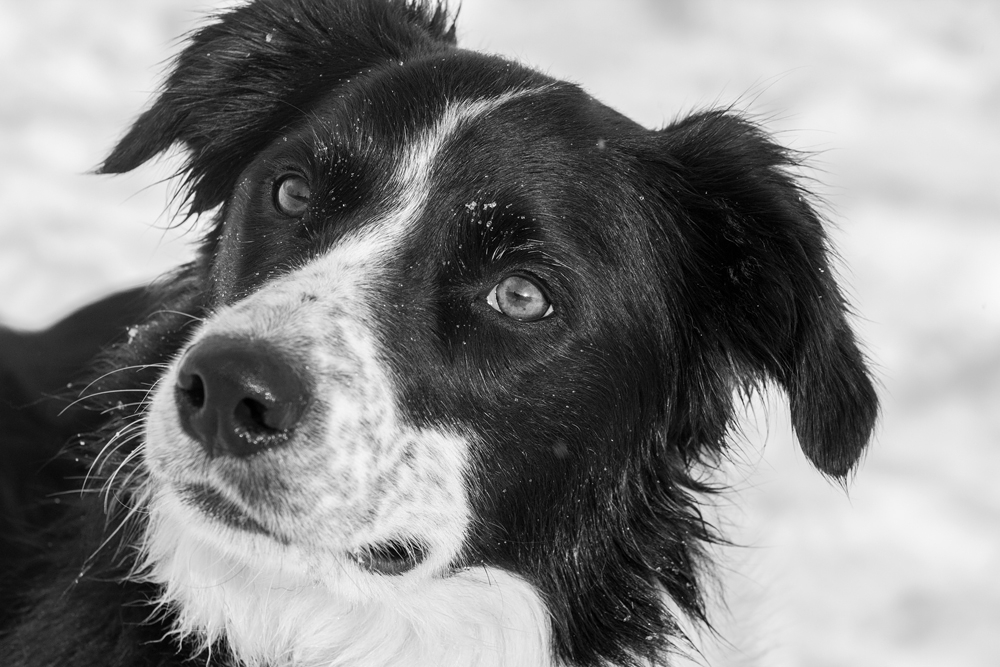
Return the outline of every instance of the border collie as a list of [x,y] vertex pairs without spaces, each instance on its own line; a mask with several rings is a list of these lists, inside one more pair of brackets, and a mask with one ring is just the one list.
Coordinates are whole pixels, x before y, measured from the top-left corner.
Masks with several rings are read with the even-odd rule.
[[[103,174],[128,172],[178,144],[187,151],[183,174],[188,214],[212,216],[195,260],[150,287],[93,304],[42,334],[2,333],[3,552],[0,577],[0,650],[6,665],[507,666],[670,665],[685,643],[682,621],[707,622],[703,580],[706,546],[720,539],[698,509],[713,487],[701,471],[723,459],[738,407],[748,393],[772,382],[787,393],[793,427],[809,461],[834,479],[850,474],[871,436],[878,400],[830,267],[828,241],[809,197],[793,176],[797,158],[729,108],[698,113],[657,130],[647,130],[569,84],[502,58],[457,48],[453,21],[443,6],[424,0],[257,0],[222,14],[191,37],[158,96],[101,165]],[[50,395],[86,366],[90,373],[74,387],[85,399],[63,409]]]

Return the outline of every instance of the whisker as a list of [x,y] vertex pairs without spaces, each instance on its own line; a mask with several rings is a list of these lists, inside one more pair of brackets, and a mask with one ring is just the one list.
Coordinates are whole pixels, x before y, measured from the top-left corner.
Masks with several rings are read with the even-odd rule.
[[159,368],[166,369],[170,365],[166,363],[161,362],[157,363],[140,364],[118,367],[104,373],[91,381],[79,391],[82,393],[87,391],[90,387],[104,379],[116,373],[132,370],[144,370],[150,368]]
[[161,309],[153,311],[152,315],[161,314],[170,314],[188,317],[192,321],[201,323],[206,321],[206,318],[198,316],[193,314],[175,310],[167,309]]
[[[147,511],[148,499],[148,488],[145,484],[128,494],[133,502],[128,502],[120,495],[115,493],[114,498],[125,511],[115,527],[85,561],[85,568],[89,568],[91,562],[116,536],[120,534],[136,515]],[[127,455],[118,465],[101,489],[95,490],[106,494],[104,506],[106,518],[110,519],[112,515],[110,503],[111,497],[111,492],[115,490],[115,479],[119,472],[140,456],[143,445],[140,445]],[[140,474],[140,466],[132,466],[125,478],[122,486],[124,490],[134,476]],[[123,540],[115,551],[115,557],[120,556],[122,547],[128,542]],[[134,571],[137,563],[130,568]],[[109,520],[105,526],[111,525]]]
[[60,411],[59,416],[62,416],[66,411],[82,402],[101,396],[122,393],[129,393],[144,392],[148,394],[149,389],[116,389],[112,390],[108,390],[85,395],[82,395],[67,405]]
[[141,435],[142,430],[144,426],[144,420],[139,419],[134,422],[125,426],[116,432],[104,445],[95,457],[84,478],[83,485],[86,488],[89,484],[90,478],[96,475],[103,466],[105,461],[115,452],[123,446]]
[[130,408],[148,405],[148,398],[145,398],[139,401],[124,403],[119,403],[111,407],[103,409],[99,414],[105,415],[124,408]]
[[[118,466],[104,484],[105,498],[105,511],[107,514],[110,510],[110,501],[115,484],[115,480],[121,470],[138,457],[142,446],[140,446],[128,454]],[[125,478],[126,483],[135,472],[136,468],[132,468]],[[115,494],[115,499],[123,506],[128,507],[117,494]],[[122,488],[128,488],[124,483]]]
[[[88,567],[93,560],[125,527],[133,516],[138,512],[138,506],[126,506],[128,510],[118,523],[114,530],[109,533],[101,543],[91,554],[85,561],[85,567]],[[116,555],[120,552],[116,549]]]

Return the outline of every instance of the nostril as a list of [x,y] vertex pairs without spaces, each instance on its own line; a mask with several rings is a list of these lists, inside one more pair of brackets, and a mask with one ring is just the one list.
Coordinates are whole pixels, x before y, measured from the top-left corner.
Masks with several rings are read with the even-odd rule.
[[296,412],[294,406],[290,407],[279,403],[268,405],[252,398],[244,398],[234,408],[234,420],[236,427],[252,435],[270,435],[284,432],[294,427],[297,420]]
[[204,406],[205,398],[205,387],[202,378],[196,374],[181,372],[178,376],[176,386],[178,395],[192,408],[199,409]]
[[289,428],[281,428],[277,426],[273,416],[278,410],[274,408],[269,408],[260,402],[246,397],[233,408],[233,433],[236,437],[236,441],[247,446],[238,448],[230,447],[233,453],[243,455],[281,444],[289,435]]
[[284,430],[284,429],[268,423],[268,416],[271,411],[264,405],[258,401],[250,398],[245,398],[236,405],[234,417],[237,423],[246,426],[248,430],[273,431]]
[[296,364],[266,343],[246,339],[214,336],[206,338],[190,348],[181,362],[175,384],[175,400],[182,428],[189,436],[198,441],[210,456],[225,455],[244,457],[287,442],[298,425],[310,402],[310,393],[301,378]]

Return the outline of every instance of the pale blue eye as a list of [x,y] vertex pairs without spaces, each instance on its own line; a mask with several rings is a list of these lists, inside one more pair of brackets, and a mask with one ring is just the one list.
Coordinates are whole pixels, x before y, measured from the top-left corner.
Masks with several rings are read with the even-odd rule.
[[274,198],[274,204],[278,211],[289,217],[300,217],[305,214],[309,207],[311,192],[310,187],[305,178],[295,174],[290,174],[280,179],[276,184]]
[[508,317],[523,322],[532,322],[540,320],[553,314],[554,308],[540,287],[528,278],[518,275],[514,275],[506,278],[496,285],[487,296],[487,303],[494,309]]

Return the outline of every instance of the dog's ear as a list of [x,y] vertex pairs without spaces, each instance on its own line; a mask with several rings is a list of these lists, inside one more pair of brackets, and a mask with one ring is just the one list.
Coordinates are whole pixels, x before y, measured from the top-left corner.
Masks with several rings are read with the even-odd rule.
[[243,167],[289,123],[303,116],[317,98],[359,72],[386,62],[396,62],[454,45],[454,31],[443,5],[417,0],[306,2],[302,0],[259,0],[219,16],[217,21],[196,32],[179,57],[154,105],[142,114],[99,169],[99,173],[123,173],[133,169],[179,142],[189,151],[185,171],[191,213],[201,213],[221,203],[233,187]]
[[[706,364],[727,366],[728,381],[714,368],[697,370],[698,376],[719,384],[702,403],[717,401],[734,383],[774,379],[787,391],[794,430],[806,455],[821,471],[841,478],[854,467],[870,438],[877,416],[877,397],[863,357],[846,317],[846,304],[831,271],[827,238],[819,217],[788,170],[796,163],[789,153],[774,143],[755,125],[734,114],[716,111],[692,116],[653,134],[655,147],[646,164],[652,167],[675,247],[672,252],[688,294],[682,301],[697,332],[695,357]],[[716,415],[726,411],[707,405]]]

